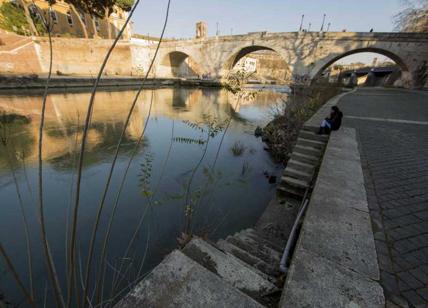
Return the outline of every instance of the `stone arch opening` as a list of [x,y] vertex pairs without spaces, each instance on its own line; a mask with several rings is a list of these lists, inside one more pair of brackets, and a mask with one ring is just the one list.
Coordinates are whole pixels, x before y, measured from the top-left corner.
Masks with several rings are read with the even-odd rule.
[[[409,69],[404,60],[395,54],[387,50],[376,48],[360,48],[343,53],[339,55],[333,55],[328,59],[315,64],[311,72],[310,76],[312,83],[324,79],[328,79],[331,83],[332,79],[345,84],[362,85],[369,85],[373,86],[382,85],[393,85],[399,83],[402,85],[411,82],[411,75]],[[348,65],[334,65],[340,61],[350,56],[365,53],[376,54],[390,60],[394,64],[384,65],[381,63],[355,63]]]
[[198,64],[187,54],[183,52],[179,51],[172,51],[164,56],[161,61],[158,71],[158,75],[168,78],[172,77],[177,78],[198,78],[201,74],[201,70]]
[[278,51],[266,46],[254,45],[241,48],[241,49],[230,56],[223,66],[224,75],[231,73],[229,72],[243,71],[248,74],[250,79],[254,79],[254,81],[269,83],[286,83],[289,79],[291,75],[290,69],[287,62],[285,60]]

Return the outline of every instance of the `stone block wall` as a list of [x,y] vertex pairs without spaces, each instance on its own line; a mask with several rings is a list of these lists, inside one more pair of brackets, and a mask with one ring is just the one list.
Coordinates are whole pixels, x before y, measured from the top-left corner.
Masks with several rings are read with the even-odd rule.
[[0,29],[0,74],[40,74],[41,69],[36,50],[30,38],[22,37],[14,35]]
[[[56,38],[53,41],[53,54],[54,58],[53,65],[53,72],[66,75],[95,76],[101,67],[102,62],[112,43],[110,40],[72,39]],[[111,55],[105,70],[105,74],[109,76],[119,76],[121,75],[130,76],[132,71],[132,58],[130,46],[128,42],[119,42]],[[43,72],[47,72],[49,67],[49,43],[47,39],[43,38],[39,38],[34,42],[37,50]]]

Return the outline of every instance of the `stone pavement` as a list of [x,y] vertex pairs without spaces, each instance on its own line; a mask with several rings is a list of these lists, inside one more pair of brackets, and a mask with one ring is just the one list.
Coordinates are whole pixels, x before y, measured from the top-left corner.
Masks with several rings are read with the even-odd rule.
[[358,137],[365,183],[380,271],[380,281],[384,291],[388,307],[428,307],[428,92],[413,92],[405,90],[367,89],[360,89],[356,92],[348,95],[340,99],[339,106],[345,114],[344,125],[356,128]]

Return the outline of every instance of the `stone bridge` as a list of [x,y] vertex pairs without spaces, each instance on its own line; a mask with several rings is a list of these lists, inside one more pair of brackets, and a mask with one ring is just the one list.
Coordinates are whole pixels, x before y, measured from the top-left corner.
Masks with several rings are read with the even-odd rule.
[[[294,32],[278,33],[259,32],[243,35],[225,36],[163,42],[153,68],[153,74],[157,77],[173,77],[197,75],[204,75],[217,79],[224,78],[237,62],[241,58],[250,53],[261,50],[269,50],[274,51],[282,57],[288,66],[291,75],[296,80],[310,82],[322,73],[329,65],[342,58],[349,55],[362,52],[374,52],[388,57],[397,63],[401,69],[402,75],[398,85],[407,87],[422,86],[426,83],[426,78],[428,55],[428,34],[422,33],[363,33],[341,32]],[[134,45],[132,49],[134,65],[146,70],[155,51],[156,44],[145,48]]]

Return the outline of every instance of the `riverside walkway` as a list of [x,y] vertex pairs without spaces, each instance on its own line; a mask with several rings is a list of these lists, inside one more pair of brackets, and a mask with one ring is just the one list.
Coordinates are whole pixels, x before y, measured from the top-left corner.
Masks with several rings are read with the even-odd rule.
[[345,115],[344,126],[356,128],[371,219],[380,271],[381,284],[384,289],[387,307],[428,307],[428,92],[391,89],[367,89],[358,90],[341,98],[339,104]]

